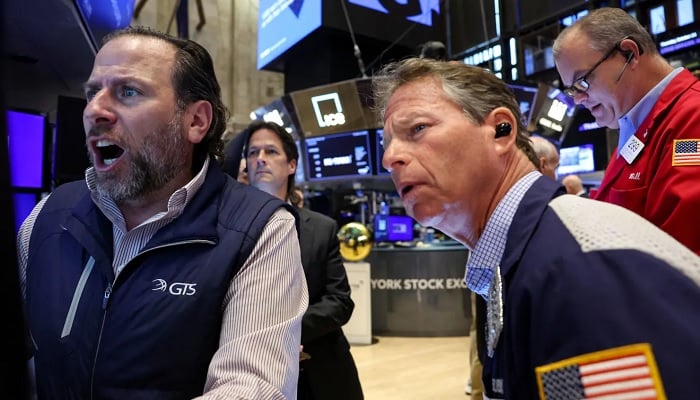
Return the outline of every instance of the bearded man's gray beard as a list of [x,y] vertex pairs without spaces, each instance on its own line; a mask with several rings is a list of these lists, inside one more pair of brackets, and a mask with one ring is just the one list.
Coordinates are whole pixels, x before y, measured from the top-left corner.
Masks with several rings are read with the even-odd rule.
[[161,129],[146,136],[140,149],[130,148],[124,155],[128,159],[120,161],[129,163],[127,176],[119,176],[115,173],[109,172],[97,172],[96,177],[97,189],[100,194],[110,196],[117,204],[145,196],[159,189],[177,176],[185,168],[191,168],[184,165],[187,159],[184,153],[185,145],[181,111],[177,111],[171,120]]

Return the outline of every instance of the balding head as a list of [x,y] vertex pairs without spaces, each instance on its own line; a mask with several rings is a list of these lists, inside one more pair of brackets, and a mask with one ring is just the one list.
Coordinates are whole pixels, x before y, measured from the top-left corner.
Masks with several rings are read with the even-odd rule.
[[542,174],[556,180],[556,169],[559,164],[559,155],[557,150],[553,143],[543,137],[537,136],[531,136],[530,139],[533,145],[534,151],[539,161],[538,168]]
[[569,175],[563,178],[562,183],[565,187],[567,191],[567,193],[576,195],[583,191],[584,189],[582,182],[579,176],[575,175]]

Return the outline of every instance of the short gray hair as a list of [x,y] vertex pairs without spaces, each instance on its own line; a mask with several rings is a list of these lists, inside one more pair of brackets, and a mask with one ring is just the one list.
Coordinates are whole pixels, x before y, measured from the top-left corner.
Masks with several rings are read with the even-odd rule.
[[424,58],[410,58],[385,65],[373,79],[373,94],[376,113],[383,119],[390,98],[398,88],[410,82],[430,77],[436,78],[441,82],[443,90],[449,99],[461,107],[469,119],[476,124],[482,125],[490,112],[499,107],[507,107],[515,117],[517,122],[516,139],[516,146],[524,152],[535,166],[539,167],[539,161],[534,153],[523,123],[518,103],[509,87],[489,70],[452,61],[442,61]]
[[553,45],[553,55],[555,59],[560,55],[562,48],[562,40],[569,35],[575,33],[584,33],[589,39],[591,49],[603,53],[615,47],[623,38],[628,37],[636,42],[641,50],[649,54],[658,54],[658,50],[653,39],[646,29],[633,17],[620,8],[605,7],[594,10],[565,29],[559,34]]

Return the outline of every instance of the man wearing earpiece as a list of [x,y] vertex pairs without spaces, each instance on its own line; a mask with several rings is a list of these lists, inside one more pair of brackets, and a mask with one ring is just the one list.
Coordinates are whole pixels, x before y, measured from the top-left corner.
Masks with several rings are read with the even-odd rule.
[[[562,185],[538,172],[538,161],[521,120],[519,105],[505,83],[486,69],[455,63],[413,58],[385,66],[374,78],[374,101],[383,120],[385,150],[381,164],[389,170],[407,213],[424,226],[434,226],[470,249],[465,278],[468,287],[486,300],[486,357],[483,363],[484,398],[495,399],[579,399],[608,394],[609,398],[697,399],[697,372],[700,368],[700,257],[635,212],[603,202],[567,195]],[[663,295],[649,295],[655,291],[663,291]]]
[[700,82],[686,69],[673,67],[660,55],[652,38],[642,25],[621,8],[602,8],[593,11],[562,32],[553,44],[554,59],[563,84],[567,86],[564,90],[575,102],[589,109],[599,125],[619,130],[619,142],[606,171],[595,199],[614,203],[636,212],[676,238],[696,253],[700,255],[700,215],[697,211],[700,206],[700,89]]

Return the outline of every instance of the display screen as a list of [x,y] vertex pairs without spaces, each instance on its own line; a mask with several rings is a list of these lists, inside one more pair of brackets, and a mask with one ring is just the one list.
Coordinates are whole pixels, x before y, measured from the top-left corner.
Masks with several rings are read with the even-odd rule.
[[6,110],[7,133],[10,167],[10,180],[13,187],[21,188],[42,189],[48,187],[48,163],[46,155],[46,149],[49,139],[47,133],[46,118],[39,114]]
[[561,148],[559,153],[560,157],[560,162],[556,172],[557,176],[563,176],[571,174],[575,174],[595,171],[594,152],[594,148],[593,144],[583,144],[583,145]]
[[260,0],[258,7],[258,36],[257,69],[264,69],[269,63],[273,61],[312,32],[322,25],[322,15],[321,0],[290,1],[286,0]]
[[302,150],[302,144],[300,140],[295,141],[297,147],[299,156],[297,162],[297,166],[295,176],[295,182],[299,183],[306,181],[306,175],[304,166],[305,166],[304,158],[304,153]]
[[513,93],[519,105],[521,114],[523,118],[523,123],[526,127],[531,120],[534,106],[537,98],[538,90],[538,86],[531,86],[515,84],[507,84]]
[[660,5],[649,10],[651,28],[650,29],[652,34],[658,34],[662,33],[666,31],[666,22],[664,6]]
[[304,137],[324,135],[334,133],[354,131],[369,128],[365,119],[357,88],[354,81],[350,80],[290,93]]
[[678,26],[682,26],[695,22],[694,15],[693,0],[677,0],[677,10]]
[[98,49],[101,45],[103,37],[112,31],[127,27],[131,23],[135,5],[135,0],[115,1],[93,0],[76,0],[77,8],[86,26],[94,47]]
[[305,148],[306,146],[308,180],[313,181],[337,178],[368,176],[373,174],[369,137],[369,131],[364,130],[326,136],[305,138]]
[[412,218],[408,216],[392,215],[380,215],[375,215],[374,232],[375,241],[380,242],[412,241],[414,238],[413,225],[414,223]]
[[409,21],[418,23],[429,26],[433,26],[433,13],[440,14],[440,1],[431,0],[425,1],[393,1],[371,0],[348,0],[349,3],[384,13],[394,15],[405,17]]
[[559,141],[563,140],[569,126],[574,117],[576,110],[576,105],[572,99],[557,88],[550,87],[538,112],[535,122],[537,134]]
[[255,110],[251,116],[263,121],[276,123],[281,126],[296,139],[300,139],[299,134],[295,121],[295,116],[286,104],[285,100],[289,101],[285,96],[274,100],[268,104]]
[[376,143],[376,147],[375,145],[376,153],[376,163],[377,167],[376,169],[378,175],[386,175],[390,174],[390,171],[383,167],[382,163],[382,159],[384,154],[383,135],[383,129],[375,129]]

